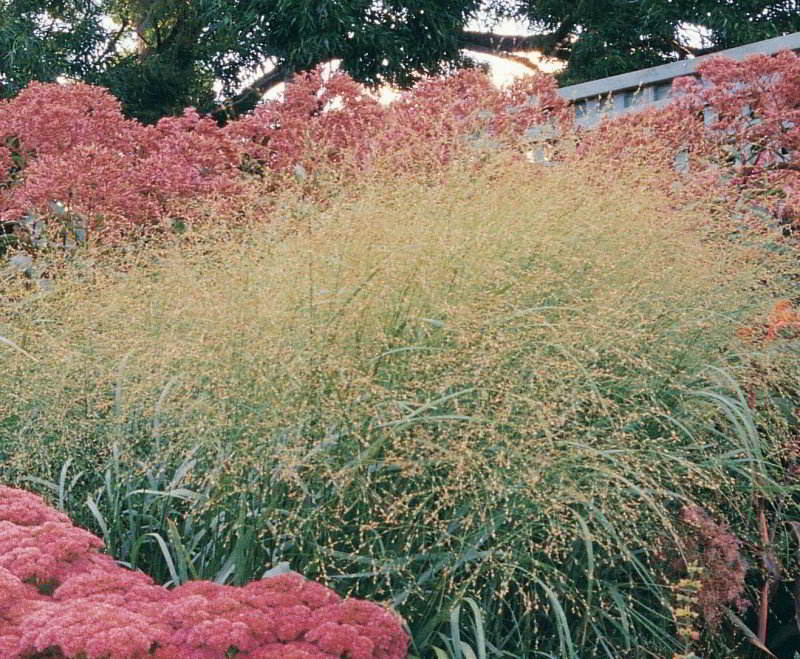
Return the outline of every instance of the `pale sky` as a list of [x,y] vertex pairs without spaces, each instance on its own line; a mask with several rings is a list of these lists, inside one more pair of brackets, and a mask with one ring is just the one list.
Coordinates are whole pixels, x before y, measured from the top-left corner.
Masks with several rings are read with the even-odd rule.
[[[475,60],[488,63],[490,67],[490,74],[494,83],[499,86],[507,84],[519,77],[531,74],[531,70],[521,64],[506,59],[470,51],[466,51]],[[495,23],[491,23],[479,18],[474,20],[467,26],[468,30],[487,32],[491,31],[496,34],[511,36],[526,36],[532,33],[531,29],[526,22],[508,19]],[[542,60],[538,52],[532,51],[525,53],[514,53],[518,55],[525,56],[538,66],[542,70],[548,72],[555,72],[560,68],[561,64],[553,60]]]
[[[472,51],[467,51],[470,57],[480,62],[489,63],[491,79],[495,85],[501,86],[511,83],[514,79],[533,73],[530,69],[523,65],[506,59]],[[525,36],[531,34],[531,30],[525,22],[511,20],[504,20],[497,23],[490,23],[480,19],[476,19],[466,26],[468,30],[483,31],[491,31],[496,34],[514,36]],[[561,67],[557,61],[540,60],[539,54],[534,51],[527,53],[514,53],[517,55],[526,56],[544,71],[549,72],[555,72]],[[380,90],[380,97],[382,102],[390,102],[398,93],[391,88],[385,87]],[[269,91],[265,98],[279,98],[283,90],[282,84]],[[266,72],[270,69],[266,68],[262,72]]]

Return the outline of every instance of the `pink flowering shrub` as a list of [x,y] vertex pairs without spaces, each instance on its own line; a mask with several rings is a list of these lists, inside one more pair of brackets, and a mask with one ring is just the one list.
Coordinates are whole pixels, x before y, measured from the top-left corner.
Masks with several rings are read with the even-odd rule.
[[326,75],[321,68],[299,75],[287,86],[282,99],[265,102],[252,113],[221,128],[189,107],[182,117],[163,119],[151,127],[123,118],[119,102],[104,89],[83,84],[64,85],[33,83],[13,99],[0,102],[0,188],[0,222],[11,224],[32,213],[47,217],[54,201],[88,221],[90,231],[102,240],[113,241],[135,228],[155,226],[168,216],[173,202],[222,192],[232,197],[243,170],[263,174],[296,170],[312,172],[322,166],[333,166],[354,175],[376,165],[396,171],[434,171],[466,151],[472,138],[482,135],[499,142],[520,138],[533,124],[567,122],[567,103],[559,97],[553,78],[543,75],[526,78],[505,90],[496,89],[484,73],[469,70],[423,82],[386,108],[343,72]]
[[120,103],[104,88],[84,84],[64,85],[33,82],[14,98],[0,102],[0,131],[4,138],[15,136],[22,143],[17,149],[28,158],[61,154],[81,144],[102,144],[108,147],[124,150],[129,148],[131,136],[135,133],[138,124],[123,117]]
[[163,119],[151,127],[123,118],[119,102],[104,89],[83,84],[66,85],[33,83],[15,98],[0,102],[0,140],[5,146],[0,155],[0,180],[7,188],[0,197],[0,222],[12,223],[32,212],[46,216],[53,201],[64,205],[70,212],[88,218],[90,230],[96,230],[103,238],[112,239],[134,227],[156,223],[165,215],[170,201],[230,189],[235,177],[239,154],[212,120],[199,117],[193,109],[187,109],[183,117]]
[[[375,168],[388,173],[413,172],[422,176],[433,175],[449,162],[491,144],[525,150],[525,137],[542,125],[542,135],[561,135],[571,127],[572,115],[550,75],[527,76],[505,89],[495,88],[484,73],[473,69],[423,81],[386,107],[345,74],[319,69],[295,76],[280,100],[267,101],[252,113],[222,128],[188,108],[182,117],[167,118],[150,127],[124,118],[118,102],[106,90],[82,84],[66,85],[34,83],[13,99],[0,102],[0,222],[14,223],[33,212],[47,217],[56,201],[71,213],[86,217],[95,237],[112,242],[135,228],[156,226],[169,216],[175,202],[222,193],[231,199],[239,193],[243,173],[313,172],[326,167],[350,178]],[[584,134],[578,155],[604,161],[607,168],[634,167],[665,173],[673,169],[675,153],[684,150],[690,154],[692,173],[683,181],[684,196],[718,194],[734,202],[755,195],[784,223],[800,222],[800,56],[784,52],[775,57],[757,56],[741,63],[714,58],[698,67],[707,86],[689,78],[676,81],[677,101],[666,108],[627,116]],[[715,122],[706,127],[701,119],[704,108],[714,112]]]
[[691,78],[678,79],[675,84],[676,91],[680,92],[678,105],[687,113],[698,113],[705,108],[712,113],[713,120],[706,134],[707,145],[713,152],[715,162],[730,164],[733,174],[726,182],[731,188],[765,193],[758,198],[760,202],[767,205],[780,219],[800,225],[800,55],[787,50],[774,56],[754,55],[739,63],[722,57],[710,59],[699,66],[698,71],[706,84]]
[[422,81],[389,106],[383,106],[345,73],[337,72],[327,76],[319,69],[298,76],[287,86],[283,99],[270,101],[256,109],[252,115],[233,122],[226,128],[228,134],[239,140],[246,155],[266,168],[279,171],[302,165],[307,172],[323,164],[350,165],[359,170],[379,163],[396,171],[412,171],[445,165],[468,147],[469,138],[482,133],[497,140],[518,139],[533,125],[546,122],[567,122],[569,114],[567,103],[558,95],[554,78],[544,75],[526,77],[507,89],[497,89],[485,73],[475,70],[463,70],[450,75]]
[[431,157],[435,166],[441,166],[466,149],[468,143],[462,138],[469,137],[476,139],[485,138],[499,144],[519,143],[529,129],[540,124],[551,124],[555,128],[563,128],[569,124],[571,115],[566,101],[559,96],[553,77],[542,74],[524,77],[505,88],[496,88],[482,71],[475,70],[462,70],[450,76],[424,80],[390,106],[388,128],[380,137],[385,147],[411,145],[418,150],[417,157],[412,157],[411,162],[425,163]]
[[312,71],[297,75],[286,87],[282,100],[269,100],[256,108],[253,113],[230,123],[226,128],[227,135],[237,140],[244,155],[269,170],[285,170],[299,164],[312,169],[315,164],[340,161],[347,151],[360,152],[369,138],[385,120],[386,110],[356,82],[345,73],[335,72],[326,77],[321,66]]
[[[675,101],[666,107],[627,115],[583,134],[579,156],[606,162],[604,171],[633,167],[661,173],[664,190],[679,178],[682,200],[714,197],[726,205],[730,214],[742,215],[755,208],[766,212],[790,232],[792,226],[800,229],[800,56],[792,52],[783,52],[775,56],[755,55],[741,62],[719,57],[706,60],[698,66],[699,79],[692,77],[678,78],[674,83]],[[689,176],[675,176],[675,157],[680,152],[686,157]]]
[[119,567],[111,558],[99,552],[104,544],[97,537],[72,525],[68,517],[48,507],[38,495],[0,485],[0,656],[5,658],[70,657],[85,659],[112,659],[154,657],[162,659],[221,659],[236,651],[236,656],[264,659],[401,659],[407,656],[408,638],[398,616],[371,602],[341,599],[336,593],[293,572],[254,582],[240,588],[203,581],[186,583],[170,591],[154,584],[148,576]]

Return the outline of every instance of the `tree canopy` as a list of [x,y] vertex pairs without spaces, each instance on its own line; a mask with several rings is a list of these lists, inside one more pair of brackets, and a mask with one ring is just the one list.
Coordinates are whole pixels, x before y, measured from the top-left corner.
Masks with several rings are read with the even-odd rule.
[[[520,52],[535,50],[566,62],[562,83],[575,83],[800,30],[800,3],[796,0],[414,0],[7,0],[0,2],[0,94],[12,97],[31,80],[50,81],[63,76],[106,86],[121,100],[127,114],[147,122],[178,112],[190,105],[223,118],[250,111],[267,90],[298,72],[335,59],[358,81],[375,86],[386,84],[408,86],[421,77],[469,64],[469,50],[519,59]],[[510,17],[531,28],[527,36],[510,37],[470,28],[478,17],[488,26]],[[700,26],[708,38],[699,48],[682,37],[688,25]]]
[[[542,45],[544,54],[565,59],[568,66],[561,78],[562,83],[571,84],[608,76],[723,49],[800,30],[800,2],[796,0],[598,0],[567,2],[560,0],[518,0],[511,15],[526,18],[534,29],[547,35],[566,36]],[[686,36],[693,31],[703,33],[705,44],[693,44]],[[498,1],[497,5],[511,4]]]

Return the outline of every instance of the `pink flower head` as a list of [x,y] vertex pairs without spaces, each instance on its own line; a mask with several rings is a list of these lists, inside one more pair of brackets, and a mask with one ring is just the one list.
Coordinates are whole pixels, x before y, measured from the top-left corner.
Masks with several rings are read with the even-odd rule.
[[66,657],[84,656],[88,659],[104,659],[108,657],[134,659],[146,657],[154,643],[163,638],[165,632],[145,617],[123,608],[83,599],[53,603],[44,607],[25,618],[19,645],[20,654],[39,652],[57,646]]
[[135,659],[154,656],[159,659],[219,659],[235,649],[237,656],[265,659],[401,659],[405,657],[409,640],[398,618],[373,603],[341,599],[336,593],[295,573],[268,578],[240,588],[203,581],[186,583],[170,591],[154,584],[148,576],[119,567],[109,556],[98,553],[104,544],[93,535],[72,525],[62,514],[50,511],[40,498],[4,487],[0,523],[0,657],[14,659],[41,652],[78,659]]
[[103,548],[103,543],[100,539],[88,532],[70,525],[49,521],[37,526],[19,526],[6,521],[0,521],[0,567],[6,568],[22,580],[39,583],[59,583],[73,568],[72,563],[84,560],[89,552]]
[[36,526],[48,522],[54,522],[66,524],[71,524],[69,518],[64,514],[55,510],[46,504],[40,496],[21,490],[0,485],[0,521],[6,521],[21,526]]

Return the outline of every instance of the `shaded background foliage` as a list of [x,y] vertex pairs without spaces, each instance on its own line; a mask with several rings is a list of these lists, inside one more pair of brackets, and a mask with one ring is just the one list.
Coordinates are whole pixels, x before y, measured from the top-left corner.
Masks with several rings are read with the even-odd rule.
[[[565,59],[568,67],[560,79],[565,84],[572,84],[638,69],[780,35],[800,29],[800,9],[796,0],[731,2],[723,0],[602,0],[590,2],[564,2],[560,0],[523,0],[508,14],[528,19],[532,26],[547,33],[567,32],[572,39],[562,43],[552,54]],[[700,26],[706,36],[703,44],[690,44],[682,33],[689,26]]]
[[[250,111],[267,90],[298,72],[335,59],[358,81],[375,86],[386,84],[409,86],[422,77],[473,63],[464,50],[506,55],[533,50],[566,61],[562,83],[575,83],[800,30],[800,15],[797,0],[726,2],[706,0],[603,0],[599,2],[566,2],[555,0],[411,0],[364,0],[307,2],[303,0],[196,0],[188,3],[177,0],[11,0],[0,5],[0,95],[13,96],[31,81],[55,81],[60,75],[108,87],[122,102],[125,114],[149,123],[192,106],[223,119]],[[471,29],[477,17],[490,27],[509,17],[531,27],[531,36],[507,37]],[[689,44],[685,38],[686,25],[700,25],[708,36],[704,44]]]

